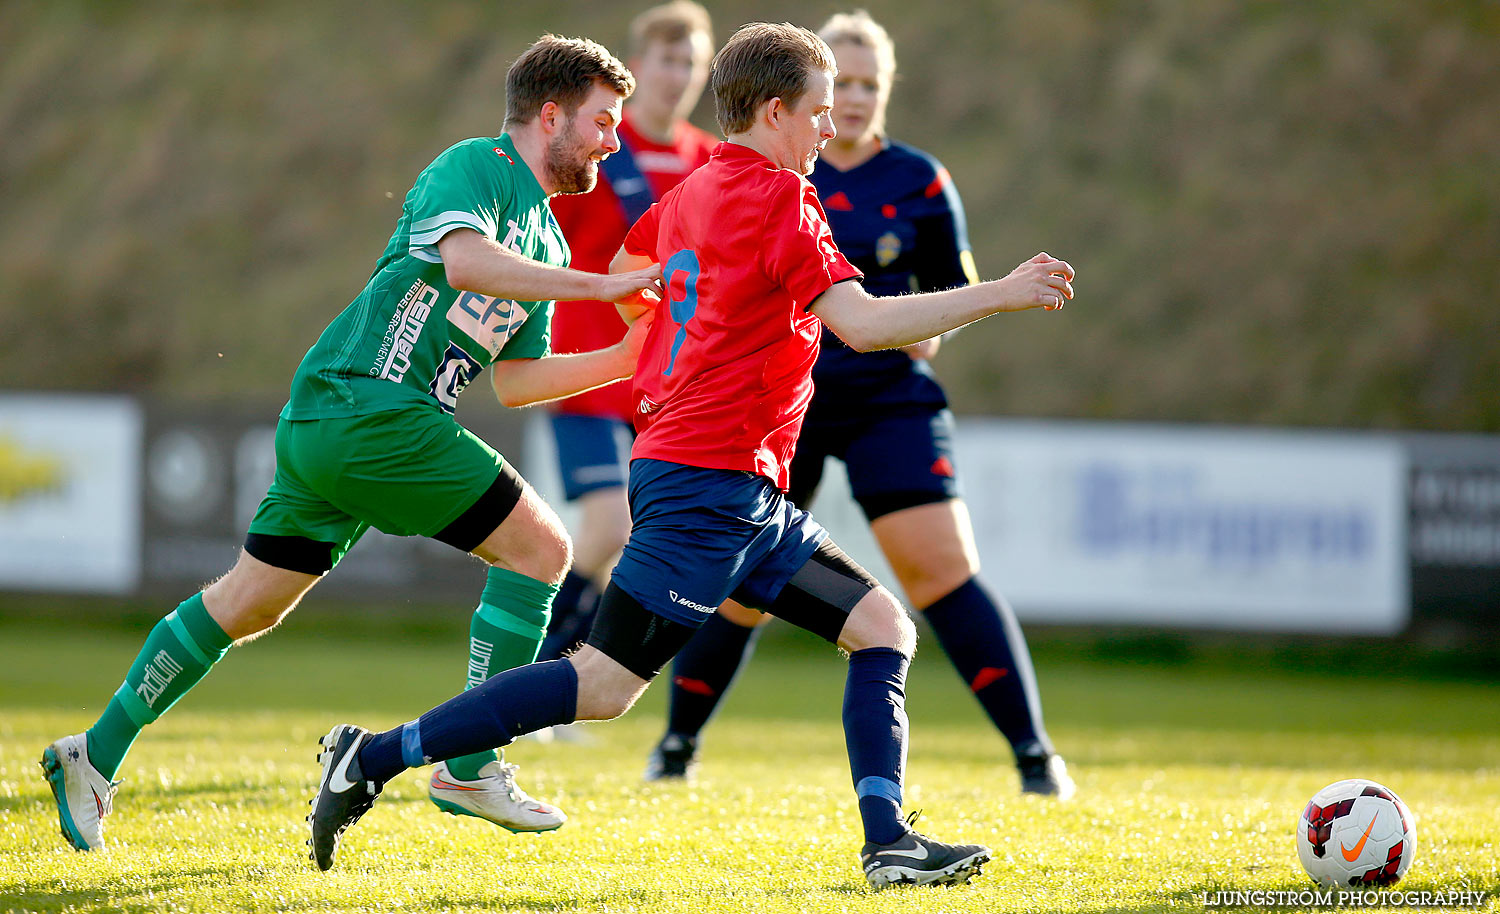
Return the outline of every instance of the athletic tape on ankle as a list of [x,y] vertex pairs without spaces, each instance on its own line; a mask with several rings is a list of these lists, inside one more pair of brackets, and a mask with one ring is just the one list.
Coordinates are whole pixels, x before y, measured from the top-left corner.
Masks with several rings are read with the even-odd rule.
[[422,749],[419,723],[421,719],[416,719],[403,725],[401,737],[401,752],[403,761],[408,768],[417,768],[429,763],[424,755]]
[[868,797],[875,797],[887,799],[899,807],[902,803],[902,791],[900,785],[886,778],[875,776],[869,776],[860,780],[855,787],[857,796],[861,798]]

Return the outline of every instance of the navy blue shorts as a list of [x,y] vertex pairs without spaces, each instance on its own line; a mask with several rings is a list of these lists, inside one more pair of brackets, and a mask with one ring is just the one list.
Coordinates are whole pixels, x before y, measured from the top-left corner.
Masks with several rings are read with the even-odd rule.
[[650,612],[696,628],[729,596],[757,610],[770,606],[793,575],[805,565],[828,533],[806,512],[791,504],[768,478],[747,472],[694,467],[651,459],[635,459],[630,464],[629,497],[633,528],[611,579]]
[[552,413],[551,420],[566,500],[573,501],[592,491],[625,485],[631,445],[635,432],[627,423],[615,418],[570,414]]
[[790,471],[789,499],[801,507],[809,504],[822,478],[826,457],[836,457],[845,464],[853,497],[870,521],[905,508],[951,500],[960,496],[952,445],[953,417],[947,409],[868,416],[852,419],[824,420],[811,412],[803,426]]

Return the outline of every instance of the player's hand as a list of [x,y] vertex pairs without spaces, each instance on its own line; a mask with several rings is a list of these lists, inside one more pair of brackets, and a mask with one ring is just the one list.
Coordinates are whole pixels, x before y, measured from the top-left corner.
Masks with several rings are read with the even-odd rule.
[[654,307],[661,300],[662,288],[660,280],[663,273],[659,264],[652,264],[646,268],[600,276],[600,288],[599,301]]
[[1039,308],[1058,310],[1075,295],[1071,283],[1075,274],[1071,264],[1042,252],[1021,264],[1004,278],[994,283],[1000,295],[1000,311],[1018,311]]
[[933,358],[937,353],[943,337],[937,336],[926,340],[903,347],[900,349],[914,360],[927,360]]

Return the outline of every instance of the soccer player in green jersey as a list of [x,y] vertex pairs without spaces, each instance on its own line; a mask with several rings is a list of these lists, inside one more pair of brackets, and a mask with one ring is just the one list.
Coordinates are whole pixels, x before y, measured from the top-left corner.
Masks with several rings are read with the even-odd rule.
[[[630,376],[645,332],[633,330],[615,347],[571,355],[549,355],[549,324],[554,300],[638,301],[658,291],[658,268],[608,276],[567,269],[569,250],[547,203],[552,194],[588,192],[597,182],[598,161],[619,148],[616,129],[634,77],[608,50],[590,41],[548,35],[522,54],[508,71],[505,133],[463,141],[442,152],[419,176],[407,196],[395,232],[363,291],[326,329],[299,366],[276,429],[276,477],[249,527],[243,553],[228,573],[179,605],[151,630],[140,653],[94,727],[49,745],[42,758],[65,838],[79,850],[100,849],[122,759],[139,732],[179,700],[232,647],[274,627],[371,525],[390,534],[428,536],[473,554],[489,565],[488,580],[471,622],[468,685],[532,660],[546,629],[552,600],[571,560],[571,544],[560,520],[501,456],[453,419],[456,396],[487,366],[498,398],[508,406],[543,402]],[[558,828],[567,816],[525,795],[515,784],[515,767],[483,753],[447,761],[433,775],[429,796],[444,811],[482,817],[515,832]]]

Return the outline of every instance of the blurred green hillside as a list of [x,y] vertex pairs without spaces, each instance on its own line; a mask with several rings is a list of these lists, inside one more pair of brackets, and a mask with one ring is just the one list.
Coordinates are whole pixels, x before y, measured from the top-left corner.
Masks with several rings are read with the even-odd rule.
[[[1492,3],[1350,2],[1267,4],[1208,2],[874,2],[865,5],[893,31],[902,68],[890,120],[891,134],[929,149],[948,165],[964,195],[980,271],[993,278],[1041,248],[1079,267],[1078,300],[1064,312],[998,317],[958,335],[938,363],[960,410],[1000,414],[1500,431],[1500,5]],[[416,171],[455,139],[498,131],[506,66],[541,31],[590,35],[623,52],[624,25],[637,6],[588,3],[32,3],[0,1],[0,388],[113,389],[188,396],[281,395],[302,352],[369,275]],[[720,37],[749,19],[788,19],[814,27],[839,4],[775,1],[711,3]],[[708,102],[696,120],[713,125]]]

